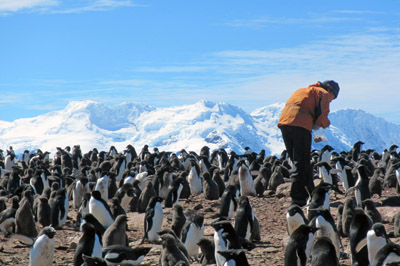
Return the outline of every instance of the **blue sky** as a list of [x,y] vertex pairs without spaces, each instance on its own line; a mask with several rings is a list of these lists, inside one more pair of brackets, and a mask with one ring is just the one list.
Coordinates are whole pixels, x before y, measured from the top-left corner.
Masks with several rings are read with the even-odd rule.
[[63,109],[71,101],[89,99],[109,104],[117,104],[125,101],[143,103],[158,107],[191,104],[203,99],[218,102],[223,101],[240,107],[249,112],[266,105],[285,101],[295,89],[323,80],[334,79],[341,85],[340,97],[331,104],[331,111],[346,108],[357,108],[400,124],[400,0],[371,1],[275,1],[257,0],[247,1],[203,0],[199,1],[103,0],[0,0],[0,120],[11,121],[20,118],[36,116],[50,111]]

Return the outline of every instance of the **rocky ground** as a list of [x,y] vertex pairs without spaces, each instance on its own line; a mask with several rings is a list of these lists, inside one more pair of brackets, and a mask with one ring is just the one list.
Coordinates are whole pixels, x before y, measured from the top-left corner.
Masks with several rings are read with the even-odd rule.
[[[287,196],[289,184],[282,184],[279,195],[269,195],[262,197],[252,197],[250,198],[255,214],[258,218],[261,228],[261,241],[256,243],[256,248],[246,253],[250,265],[273,265],[278,266],[284,264],[284,260],[285,244],[288,240],[286,229],[285,213],[290,203],[290,198]],[[63,230],[57,230],[56,237],[56,244],[54,256],[54,265],[72,265],[73,258],[75,250],[75,245],[82,234],[74,228],[73,223],[76,217],[76,211],[70,209],[68,223],[64,226]],[[15,240],[0,236],[0,265],[28,265],[29,261],[29,248]],[[213,201],[204,200],[203,194],[186,200],[181,200],[180,203],[188,213],[192,212],[196,209],[199,213],[203,213],[205,217],[205,229],[204,236],[212,239],[214,231],[210,224],[215,219],[211,218],[219,211],[219,200]],[[128,213],[128,219],[130,246],[135,246],[139,245],[143,234],[143,227],[144,214],[132,213]],[[393,217],[400,209],[399,207],[377,207],[381,214],[388,233],[393,231]],[[158,265],[158,261],[161,250],[161,245],[144,243],[144,245],[153,247],[141,265]],[[336,216],[338,203],[343,201],[343,195],[333,194],[331,198],[331,212],[336,220]],[[164,218],[163,227],[170,227],[172,220],[172,209],[164,209]],[[379,204],[384,197],[395,194],[394,188],[383,192],[382,198],[378,198],[374,196],[373,200]],[[343,251],[348,253],[348,239],[342,239],[344,248]],[[350,258],[340,260],[341,265],[350,265]],[[400,242],[398,239],[391,239],[395,242]],[[191,265],[201,265],[195,262]]]

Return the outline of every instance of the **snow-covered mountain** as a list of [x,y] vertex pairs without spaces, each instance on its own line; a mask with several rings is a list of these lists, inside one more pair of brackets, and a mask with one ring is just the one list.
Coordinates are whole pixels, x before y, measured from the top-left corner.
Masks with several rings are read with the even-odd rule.
[[[276,104],[257,109],[249,114],[238,107],[227,103],[217,103],[206,101],[201,101],[194,104],[164,108],[157,108],[147,105],[132,103],[123,103],[114,106],[110,106],[90,101],[74,102],[70,103],[64,110],[56,111],[32,118],[19,119],[12,122],[0,121],[0,142],[4,151],[10,144],[17,153],[21,153],[26,149],[32,151],[38,148],[44,151],[55,152],[56,148],[79,144],[84,152],[96,148],[107,151],[112,144],[120,151],[131,143],[138,151],[146,143],[150,148],[157,147],[161,150],[176,151],[183,149],[199,152],[201,148],[206,145],[212,150],[222,148],[242,153],[246,146],[257,152],[264,148],[267,154],[280,154],[284,148],[280,132],[276,126],[283,104]],[[360,140],[367,143],[362,147],[374,149],[379,152],[393,144],[400,144],[400,126],[376,117],[361,110],[347,109],[334,112],[330,114],[331,126],[326,130],[327,142],[317,144],[313,148],[320,148],[328,143],[337,151],[348,151],[356,141]]]

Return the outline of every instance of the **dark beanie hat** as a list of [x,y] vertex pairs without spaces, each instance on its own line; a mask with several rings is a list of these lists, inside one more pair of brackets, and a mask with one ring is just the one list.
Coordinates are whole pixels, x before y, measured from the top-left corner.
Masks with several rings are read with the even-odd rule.
[[327,80],[321,83],[321,84],[323,88],[327,90],[328,89],[335,95],[335,99],[336,99],[339,93],[340,89],[338,83],[333,80]]

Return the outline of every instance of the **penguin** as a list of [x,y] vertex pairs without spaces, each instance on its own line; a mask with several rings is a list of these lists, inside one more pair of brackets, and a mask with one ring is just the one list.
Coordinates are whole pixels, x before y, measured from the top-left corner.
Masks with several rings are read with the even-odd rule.
[[388,243],[388,238],[384,225],[381,223],[374,223],[372,227],[367,233],[367,240],[368,258],[370,265],[372,265],[375,259],[377,252],[382,248]]
[[283,167],[279,165],[280,166],[276,166],[272,173],[270,178],[269,181],[268,188],[271,190],[276,191],[276,188],[280,185],[284,183],[284,178],[282,173],[282,169]]
[[249,240],[251,235],[252,230],[253,232],[254,220],[254,214],[249,200],[247,196],[241,196],[238,201],[239,206],[236,213],[234,227],[236,232],[238,236],[247,240]]
[[101,198],[106,202],[107,202],[109,198],[108,191],[109,181],[109,177],[107,174],[103,173],[102,172],[101,176],[96,182],[95,190],[99,191],[101,194]]
[[160,231],[163,219],[163,209],[161,203],[164,200],[160,197],[152,197],[150,200],[146,210],[145,218],[144,223],[144,228],[145,234],[143,239],[142,242],[146,239],[150,241],[150,242],[154,242],[159,240],[159,237],[158,232]]
[[52,221],[51,220],[51,208],[46,197],[42,196],[39,197],[39,202],[37,208],[36,220],[43,226],[41,227],[45,227],[50,225]]
[[181,231],[186,222],[186,218],[181,205],[177,204],[175,204],[173,208],[173,215],[171,228],[174,232],[180,239],[181,236]]
[[225,189],[225,184],[220,175],[220,170],[221,169],[217,168],[213,170],[213,173],[212,180],[218,185],[219,197],[221,197]]
[[345,237],[349,236],[350,226],[351,222],[352,222],[355,209],[356,206],[355,201],[353,198],[349,197],[350,198],[346,198],[345,201],[342,216],[342,228],[343,236]]
[[250,173],[249,169],[245,163],[244,160],[239,160],[237,164],[239,168],[239,176],[240,190],[240,194],[243,196],[256,196],[256,193],[252,176]]
[[85,223],[89,223],[94,226],[96,233],[99,237],[99,239],[102,239],[102,237],[104,234],[106,229],[103,226],[91,213],[86,213],[88,214],[83,215],[82,219],[82,223],[80,225],[80,231],[84,232],[83,231],[83,226]]
[[139,198],[142,192],[142,191],[139,186],[140,185],[140,181],[136,180],[135,179],[132,183],[133,192],[133,196],[129,203],[127,212],[128,211],[133,212],[138,212],[138,208]]
[[204,188],[204,193],[205,199],[210,200],[215,200],[219,199],[219,191],[218,184],[213,180],[212,179],[208,171],[203,174],[204,181],[205,179]]
[[122,214],[126,215],[126,211],[122,208],[118,199],[119,198],[113,197],[110,201],[110,209],[113,217],[117,217],[117,216]]
[[234,212],[236,211],[237,207],[236,192],[236,188],[232,185],[228,185],[230,186],[227,186],[221,198],[221,201],[219,215],[228,219],[230,219],[234,217]]
[[81,205],[82,201],[84,195],[89,192],[89,181],[87,177],[80,177],[82,178],[78,179],[74,185],[73,192],[72,191],[73,203],[73,208],[75,209],[79,209],[80,205]]
[[229,266],[250,266],[250,265],[245,254],[245,250],[243,249],[232,249],[228,250],[218,251],[218,253],[224,257],[226,261],[224,264],[224,265]]
[[380,223],[382,222],[382,218],[380,213],[375,206],[374,202],[370,199],[367,199],[363,201],[364,210],[367,215],[369,216],[373,223]]
[[334,185],[336,185],[337,181],[333,179],[332,174],[336,174],[342,171],[335,169],[333,169],[327,162],[323,161],[316,164],[315,165],[317,168],[318,166],[319,174],[320,178],[326,183]]
[[306,225],[300,225],[290,236],[289,242],[286,247],[284,258],[284,266],[292,266],[296,265],[301,266],[305,266],[311,253],[312,246],[314,239],[314,235],[318,228],[313,227]]
[[330,193],[332,186],[332,185],[327,183],[321,182],[312,192],[307,208],[306,207],[308,220],[311,220],[315,214],[314,215],[316,209],[320,208],[324,208],[325,209],[330,210]]
[[373,197],[376,193],[380,198],[382,194],[382,182],[383,176],[382,174],[383,170],[382,168],[378,168],[376,169],[375,169],[374,173],[371,178],[370,177],[369,184],[370,196]]
[[117,216],[113,224],[108,227],[104,233],[102,237],[103,248],[104,247],[106,247],[114,245],[122,245],[128,247],[129,245],[128,237],[126,233],[127,217],[127,216],[122,214],[122,215]]
[[78,242],[77,247],[76,247],[74,256],[73,263],[74,266],[80,266],[83,264],[83,260],[82,256],[83,254],[88,256],[95,257],[102,257],[102,245],[93,225],[89,223],[85,223],[82,228],[83,229],[83,233],[81,237]]
[[190,257],[188,252],[184,244],[181,240],[175,233],[172,229],[166,228],[165,228],[158,232],[158,233],[160,237],[165,234],[169,234],[173,236],[174,236],[176,243],[177,246],[180,251],[184,254],[186,258],[190,261]]
[[351,253],[352,261],[352,265],[368,265],[369,261],[368,260],[367,237],[367,234],[370,229],[372,225],[372,222],[368,216],[367,216],[362,209],[356,208],[353,217],[352,221],[350,225],[349,238]]
[[289,237],[300,225],[304,224],[308,224],[308,222],[302,210],[299,205],[293,204],[289,206],[286,215],[287,226],[287,230]]
[[354,191],[357,205],[357,207],[362,208],[362,201],[366,199],[370,198],[369,183],[369,178],[368,176],[366,167],[364,165],[360,165],[357,169],[358,178],[356,183],[352,190],[349,189],[346,193],[346,194],[350,193]]
[[176,265],[180,262],[184,262],[183,263],[184,266],[188,266],[190,265],[189,261],[181,251],[177,248],[175,237],[169,234],[163,234],[161,237],[162,249],[159,260],[159,265],[162,266],[171,266]]
[[35,240],[33,245],[30,250],[30,266],[49,266],[53,265],[53,258],[55,245],[55,241],[54,237],[56,232],[55,232],[54,228],[50,226],[46,226],[40,231],[39,235]]
[[336,255],[336,252],[335,247],[332,243],[331,239],[327,237],[319,237],[315,242],[312,249],[311,256],[312,257],[311,262],[311,266],[340,266],[339,261]]
[[147,206],[149,202],[152,197],[156,196],[156,192],[153,186],[153,183],[148,180],[146,186],[142,191],[139,197],[137,211],[140,213],[144,213],[146,210]]
[[138,246],[133,248],[121,245],[114,245],[108,246],[103,248],[103,255],[104,259],[108,265],[139,265],[143,262],[144,258],[149,252],[151,249],[151,247],[142,247]]
[[187,250],[190,257],[195,257],[196,261],[198,260],[198,253],[199,247],[197,244],[203,236],[204,234],[204,216],[202,215],[196,214],[188,221],[187,221],[182,230],[181,235],[181,239],[185,246]]
[[31,238],[35,238],[38,234],[32,211],[32,209],[31,204],[30,204],[28,199],[24,198],[20,201],[20,205],[15,214],[15,218],[16,224],[15,233],[17,234],[26,236]]
[[385,246],[378,251],[372,264],[372,266],[376,266],[395,265],[399,265],[400,263],[400,245],[397,244],[392,242],[388,242]]
[[126,212],[128,211],[128,207],[130,203],[130,202],[135,195],[133,184],[129,183],[125,183],[117,190],[116,195],[114,195],[119,201],[121,206],[125,211]]
[[11,208],[6,209],[1,212],[0,213],[0,229],[3,233],[6,236],[14,232],[14,229],[16,224],[16,220],[15,216],[18,208],[19,208],[19,201],[18,196],[13,196],[11,199],[12,203],[10,207]]
[[181,192],[183,188],[184,179],[180,177],[179,177],[172,181],[172,182],[168,189],[167,197],[166,198],[164,204],[165,208],[170,208],[174,206],[179,200]]
[[103,199],[101,196],[101,192],[96,190],[92,192],[91,197],[89,203],[89,213],[91,213],[102,225],[106,230],[114,221],[114,218],[111,211],[109,206],[108,205]]
[[63,217],[67,214],[67,210],[65,208],[65,194],[63,190],[64,189],[59,189],[56,193],[56,195],[51,205],[51,223],[53,227],[57,229],[61,229],[64,225],[63,221]]
[[328,237],[331,241],[334,246],[336,251],[336,256],[338,260],[340,257],[341,240],[334,220],[332,216],[328,210],[326,209],[321,208],[316,210],[316,213],[312,220],[308,224],[319,229],[316,233],[315,237]]
[[320,151],[319,162],[325,162],[329,164],[330,164],[331,158],[331,153],[334,148],[329,145],[325,145]]
[[196,169],[197,164],[196,163],[194,160],[191,160],[191,166],[190,171],[188,176],[188,180],[190,188],[191,194],[194,195],[199,195],[202,191],[202,182],[200,176],[199,178],[199,173]]
[[201,251],[201,256],[199,260],[199,261],[202,265],[215,264],[216,264],[215,257],[215,246],[214,241],[204,237],[202,238],[201,238],[197,244],[200,247]]
[[239,238],[230,222],[226,220],[222,220],[220,221],[216,221],[210,224],[215,230],[214,234],[215,256],[217,266],[223,266],[226,261],[222,255],[217,252],[230,249],[241,249],[241,246]]

